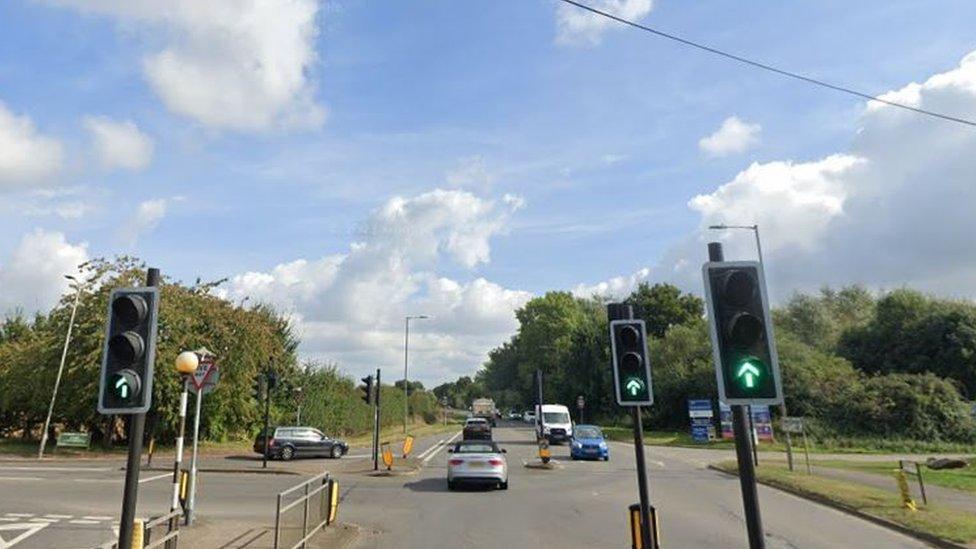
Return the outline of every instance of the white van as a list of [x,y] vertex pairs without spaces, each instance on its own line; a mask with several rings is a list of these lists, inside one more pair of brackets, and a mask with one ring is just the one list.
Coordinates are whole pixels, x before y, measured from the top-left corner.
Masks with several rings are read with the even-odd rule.
[[538,436],[546,438],[550,443],[561,442],[567,442],[573,437],[573,425],[569,411],[566,406],[553,404],[544,404],[536,407],[541,409],[537,414],[537,418],[536,427]]

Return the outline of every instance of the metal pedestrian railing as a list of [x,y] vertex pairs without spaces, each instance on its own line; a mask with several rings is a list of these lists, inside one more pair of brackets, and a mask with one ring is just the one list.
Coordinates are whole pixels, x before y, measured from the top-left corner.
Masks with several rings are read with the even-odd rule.
[[161,547],[165,547],[165,549],[176,549],[178,545],[178,540],[180,533],[179,526],[180,518],[182,518],[182,509],[178,509],[171,511],[167,514],[148,521],[144,524],[143,545],[143,549],[151,549]]
[[322,528],[335,520],[338,504],[338,484],[327,471],[278,494],[276,502],[274,537],[274,548],[305,548],[308,540]]

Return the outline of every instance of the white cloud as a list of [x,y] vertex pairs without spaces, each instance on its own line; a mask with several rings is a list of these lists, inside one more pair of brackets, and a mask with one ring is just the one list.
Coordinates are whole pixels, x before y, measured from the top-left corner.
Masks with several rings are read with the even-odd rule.
[[157,33],[164,46],[144,59],[144,72],[151,86],[170,110],[212,127],[246,131],[259,131],[277,128],[314,128],[321,125],[325,117],[324,109],[314,101],[315,90],[309,75],[316,60],[314,42],[317,35],[316,18],[320,4],[315,0],[173,0],[162,2],[155,0],[45,0],[50,3],[111,16],[130,26],[135,25]]
[[[565,45],[587,44],[594,45],[600,42],[605,31],[612,26],[623,28],[621,24],[599,15],[565,3],[559,3],[556,9],[557,34],[555,42]],[[653,0],[592,0],[587,3],[597,9],[631,21],[637,21],[649,14],[653,7]]]
[[141,202],[133,214],[119,229],[119,236],[129,248],[134,247],[140,236],[156,228],[162,219],[166,216],[170,203],[181,199],[178,197],[173,199],[160,198],[148,200]]
[[131,170],[139,170],[148,166],[151,162],[154,148],[152,139],[138,129],[132,121],[117,121],[101,116],[90,116],[85,118],[83,122],[91,137],[94,156],[102,168],[106,170],[113,170],[117,168]]
[[293,317],[302,339],[302,353],[308,356],[335,359],[352,371],[365,371],[379,364],[396,364],[402,361],[403,317],[408,314],[426,314],[432,318],[412,324],[411,349],[416,377],[428,382],[470,373],[482,363],[488,350],[510,336],[517,326],[513,311],[531,297],[530,293],[504,288],[481,277],[465,282],[435,274],[439,266],[448,261],[463,269],[473,269],[490,260],[490,239],[506,231],[511,214],[521,206],[516,196],[497,201],[481,198],[465,191],[438,189],[412,197],[392,197],[367,219],[363,240],[353,243],[345,253],[328,255],[315,260],[300,259],[278,265],[265,272],[249,272],[234,276],[220,294],[238,301],[248,295],[253,302],[270,302]]
[[622,299],[629,295],[640,283],[648,281],[651,273],[651,269],[645,267],[628,276],[619,276],[594,284],[579,284],[572,290],[573,294],[579,297],[586,298],[597,296],[597,297],[613,299]]
[[[750,233],[743,231],[721,235],[706,229],[710,224],[759,224],[772,291],[781,296],[795,289],[815,289],[824,284],[864,283],[876,287],[912,286],[943,294],[976,297],[971,281],[976,274],[976,240],[968,237],[976,232],[976,186],[973,178],[976,171],[976,131],[967,127],[876,103],[868,103],[861,116],[859,130],[847,151],[808,162],[777,161],[749,166],[731,181],[688,202],[701,215],[700,229],[663,259],[661,272],[673,273],[674,281],[700,292],[699,266],[704,259],[704,242],[720,237],[727,243],[726,258],[755,258],[755,246]],[[885,95],[927,109],[976,119],[976,51],[965,57],[957,68]]]
[[721,126],[712,134],[701,139],[698,144],[701,151],[712,156],[724,156],[744,152],[758,144],[761,128],[760,124],[747,123],[735,116],[730,116],[724,120]]
[[45,183],[58,174],[62,166],[62,148],[60,142],[53,138],[38,133],[30,117],[15,115],[0,101],[0,191],[12,189],[33,184]]
[[68,282],[63,275],[78,274],[78,266],[88,260],[87,244],[70,244],[63,233],[37,230],[24,235],[10,257],[0,263],[0,316],[20,309],[27,313],[47,310],[54,306],[62,293],[68,288]]

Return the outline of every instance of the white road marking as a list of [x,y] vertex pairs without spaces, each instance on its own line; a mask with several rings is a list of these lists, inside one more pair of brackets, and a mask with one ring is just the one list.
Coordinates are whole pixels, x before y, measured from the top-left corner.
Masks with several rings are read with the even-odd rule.
[[84,516],[83,519],[88,520],[102,521],[106,520],[110,520],[114,517],[108,516]]
[[73,479],[74,482],[101,483],[119,483],[123,482],[123,479],[88,479],[82,478],[80,479]]
[[43,523],[56,523],[60,521],[60,519],[38,518],[33,518],[29,519],[30,522]]
[[18,477],[0,476],[0,481],[40,481],[45,479],[39,477]]
[[422,462],[425,465],[435,456],[439,453],[440,449],[446,448],[448,446],[456,439],[461,435],[463,431],[458,431],[442,445],[436,447],[436,449],[423,459]]
[[64,519],[68,519],[72,518],[72,515],[51,514],[47,514],[43,516],[46,518]]
[[6,516],[17,517],[32,517],[36,515],[32,513],[31,513],[6,513]]
[[0,547],[5,549],[13,546],[34,534],[47,527],[49,523],[20,523],[18,524],[10,524],[0,525],[0,532],[5,532],[21,530],[25,530],[25,532],[13,538],[8,539],[0,536]]
[[355,459],[372,458],[371,454],[350,454],[352,455],[347,455],[343,457],[346,459]]
[[429,455],[429,453],[436,450],[438,446],[444,443],[444,439],[441,439],[434,444],[416,457],[422,460]]
[[161,479],[166,477],[172,478],[172,473],[164,473],[159,475],[138,480],[139,484],[143,483]]
[[67,521],[71,524],[90,525],[99,524],[100,521],[96,520],[78,519],[74,519],[74,520]]

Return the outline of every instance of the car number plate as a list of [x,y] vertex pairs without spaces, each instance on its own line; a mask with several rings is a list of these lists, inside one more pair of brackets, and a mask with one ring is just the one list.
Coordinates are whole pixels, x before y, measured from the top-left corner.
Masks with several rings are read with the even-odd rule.
[[471,468],[485,468],[486,466],[487,465],[483,462],[477,461],[473,462],[469,462],[467,465]]

